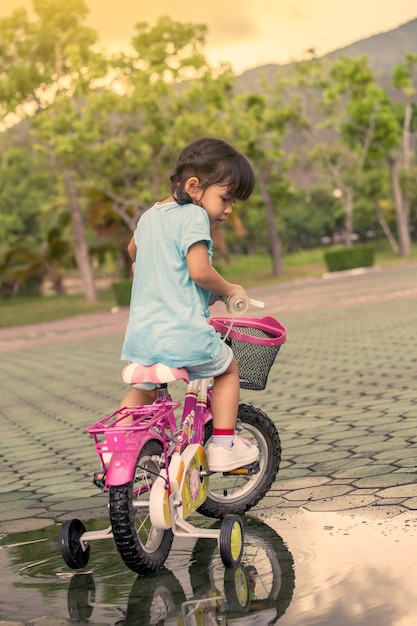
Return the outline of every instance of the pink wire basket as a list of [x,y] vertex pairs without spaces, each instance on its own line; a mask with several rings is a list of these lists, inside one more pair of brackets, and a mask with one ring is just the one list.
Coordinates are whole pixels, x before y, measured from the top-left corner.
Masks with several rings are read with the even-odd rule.
[[244,389],[261,390],[265,388],[270,370],[281,347],[286,342],[286,329],[274,317],[254,318],[239,317],[237,318],[215,317],[209,321],[217,332],[221,333],[232,350],[238,363],[240,382],[240,387]]

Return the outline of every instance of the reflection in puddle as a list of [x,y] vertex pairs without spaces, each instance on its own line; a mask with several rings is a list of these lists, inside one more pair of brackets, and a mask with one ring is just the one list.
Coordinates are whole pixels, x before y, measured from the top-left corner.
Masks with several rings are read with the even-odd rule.
[[276,520],[272,522],[273,527],[280,530],[294,556],[296,577],[296,590],[290,607],[279,626],[299,625],[336,626],[358,625],[369,626],[416,626],[417,596],[415,589],[417,575],[416,546],[417,516],[412,511],[390,519],[373,519],[333,513],[313,513],[296,515],[290,523],[291,528],[284,527]]
[[[123,565],[111,541],[94,542],[88,570],[73,572],[65,566],[59,552],[57,539],[59,530],[56,526],[45,531],[11,536],[2,541],[4,549],[0,551],[0,566],[9,574],[0,585],[0,618],[25,621],[46,614],[66,618],[79,623],[91,621],[95,624],[144,625],[150,624],[211,625],[218,624],[273,623],[283,614],[291,601],[294,588],[294,573],[292,556],[279,535],[269,525],[248,518],[245,523],[245,550],[241,565],[235,569],[224,569],[215,540],[175,540],[165,567],[153,575],[138,578]],[[103,527],[102,519],[87,523],[89,530]],[[258,621],[240,621],[255,615]]]
[[[3,575],[0,584],[0,620],[26,621],[42,616],[53,616],[73,622],[99,625],[162,626],[267,625],[279,622],[280,626],[345,626],[349,625],[414,626],[417,609],[415,586],[417,571],[415,555],[417,518],[402,515],[392,520],[376,520],[325,513],[300,513],[287,520],[270,520],[264,523],[250,517],[245,520],[246,541],[243,562],[236,570],[224,570],[215,540],[175,540],[165,567],[154,575],[139,578],[122,564],[111,540],[94,541],[87,570],[74,572],[63,563],[58,546],[59,527],[51,527],[45,530],[5,537],[0,544],[0,565]],[[88,531],[103,528],[103,519],[87,522]]]

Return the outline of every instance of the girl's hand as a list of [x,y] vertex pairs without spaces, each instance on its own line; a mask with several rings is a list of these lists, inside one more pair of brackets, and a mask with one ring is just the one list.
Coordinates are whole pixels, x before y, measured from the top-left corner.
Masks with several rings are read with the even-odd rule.
[[227,297],[233,296],[238,294],[242,295],[246,295],[246,291],[245,290],[242,286],[238,284],[234,284],[230,283],[230,291],[227,295]]

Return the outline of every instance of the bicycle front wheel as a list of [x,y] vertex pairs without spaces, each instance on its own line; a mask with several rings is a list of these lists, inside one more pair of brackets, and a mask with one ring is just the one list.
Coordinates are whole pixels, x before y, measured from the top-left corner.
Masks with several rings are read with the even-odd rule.
[[[248,511],[260,501],[270,488],[278,472],[281,459],[281,444],[278,432],[272,420],[261,410],[249,405],[240,404],[237,417],[236,430],[239,434],[248,439],[259,448],[259,471],[245,475],[219,472],[210,476],[208,496],[203,504],[199,507],[198,512],[208,517],[221,519],[230,513],[241,515]],[[212,421],[205,426],[205,444],[207,444],[212,435]]]
[[160,473],[159,459],[162,453],[162,445],[157,441],[153,440],[148,442],[139,453],[134,477],[130,482],[124,485],[110,487],[109,494],[110,518],[115,543],[122,559],[127,567],[138,574],[154,571],[162,567],[169,553],[173,539],[172,529],[164,530],[156,529],[152,526],[149,514],[149,500],[151,487]]

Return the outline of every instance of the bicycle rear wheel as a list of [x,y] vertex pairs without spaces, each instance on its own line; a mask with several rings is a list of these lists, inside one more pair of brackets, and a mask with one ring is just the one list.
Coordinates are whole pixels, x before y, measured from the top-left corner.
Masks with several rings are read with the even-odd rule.
[[148,442],[139,453],[134,477],[130,482],[124,485],[110,487],[109,497],[110,511],[110,519],[115,543],[122,559],[128,568],[137,573],[144,573],[157,570],[163,565],[169,553],[173,539],[172,529],[164,530],[156,529],[152,526],[149,515],[149,505],[150,489],[160,473],[160,466],[158,457],[162,454],[162,446],[159,441],[154,440]]
[[[281,444],[278,432],[271,419],[261,410],[252,406],[240,404],[238,410],[236,429],[237,433],[248,439],[259,448],[259,471],[247,474],[216,473],[210,476],[208,496],[203,504],[199,507],[198,512],[208,517],[221,519],[230,513],[241,515],[248,511],[260,501],[270,488],[278,472],[281,459]],[[212,421],[205,426],[205,444],[207,444],[212,435]]]

